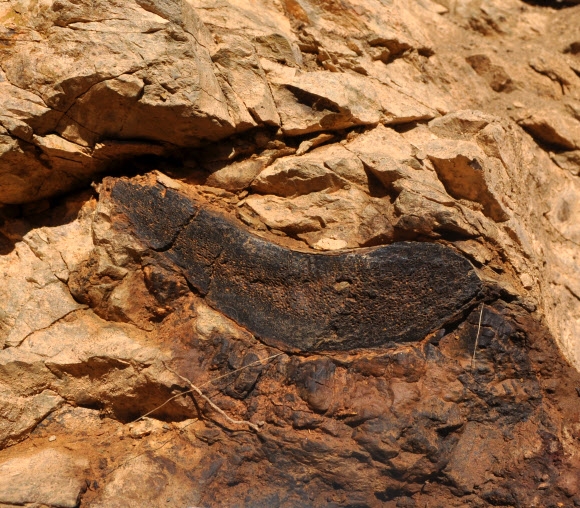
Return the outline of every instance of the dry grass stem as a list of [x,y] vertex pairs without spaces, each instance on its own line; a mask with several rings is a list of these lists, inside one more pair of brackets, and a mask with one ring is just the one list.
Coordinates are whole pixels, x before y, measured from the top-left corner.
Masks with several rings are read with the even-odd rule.
[[251,367],[255,365],[261,364],[281,355],[285,353],[278,353],[264,359],[258,360],[238,369],[210,380],[197,387],[192,382],[176,373],[164,364],[165,368],[187,382],[191,387],[191,389],[177,394],[169,398],[164,402],[150,411],[129,423],[135,423],[145,418],[160,409],[173,400],[184,395],[195,392],[199,394],[198,390],[221,379],[235,374],[243,370]]
[[484,304],[482,303],[479,319],[478,327],[475,342],[473,355],[471,363],[471,370],[473,371],[475,366],[476,356],[477,347],[480,334],[481,326]]
[[237,425],[246,425],[251,428],[257,432],[261,429],[255,424],[251,422],[244,420],[234,420],[205,395],[203,393],[200,388],[195,385],[189,380],[166,366],[167,370],[168,370],[190,385],[192,391],[196,393],[208,403],[212,408],[226,419],[230,423]]
[[[178,397],[195,392],[209,404],[212,408],[226,419],[230,423],[237,425],[245,425],[253,429],[254,431],[259,432],[260,428],[254,423],[244,420],[235,420],[228,415],[203,393],[200,388],[206,386],[226,377],[230,376],[255,365],[261,364],[281,355],[285,353],[278,353],[264,359],[258,360],[238,369],[218,377],[214,378],[199,386],[194,385],[190,380],[182,376],[168,367],[163,363],[164,367],[178,377],[187,383],[191,388],[190,390],[177,394],[167,399],[164,403],[129,423],[135,423],[143,419],[164,406],[172,400]],[[148,450],[131,457],[114,468],[105,475],[107,476],[124,465],[150,451],[154,452],[159,450],[168,443],[173,440],[173,436],[156,448]],[[197,418],[181,429],[180,432],[185,428],[195,422]]]

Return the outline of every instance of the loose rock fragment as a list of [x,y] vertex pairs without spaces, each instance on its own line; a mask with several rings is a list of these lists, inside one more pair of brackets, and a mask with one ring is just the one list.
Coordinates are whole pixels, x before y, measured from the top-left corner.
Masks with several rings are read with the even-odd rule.
[[0,502],[9,505],[22,505],[33,504],[58,508],[74,508],[78,505],[79,499],[86,486],[83,474],[89,465],[86,459],[78,458],[53,450],[47,449],[30,456],[12,459],[0,464]]
[[556,145],[568,150],[574,150],[580,148],[580,122],[564,114],[560,113],[545,111],[535,111],[529,116],[520,120],[518,123],[532,134],[536,138],[544,143]]
[[327,168],[320,161],[311,161],[307,159],[298,159],[291,157],[279,159],[269,167],[262,171],[252,183],[252,189],[263,194],[272,194],[286,197],[297,196],[323,190],[337,190],[345,186],[345,182],[334,172]]
[[508,217],[493,188],[494,183],[493,179],[495,172],[486,167],[492,164],[477,145],[468,142],[439,140],[431,142],[424,148],[428,156],[433,163],[441,180],[449,194],[458,199],[467,199],[482,204],[484,208],[484,213],[497,222],[505,221]]

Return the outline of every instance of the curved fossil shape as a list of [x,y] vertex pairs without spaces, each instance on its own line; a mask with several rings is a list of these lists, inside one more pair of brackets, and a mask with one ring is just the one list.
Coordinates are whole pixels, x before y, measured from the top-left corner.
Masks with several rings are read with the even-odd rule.
[[347,350],[382,346],[390,342],[416,341],[453,319],[477,299],[482,289],[482,284],[469,261],[446,246],[431,243],[403,242],[381,247],[334,253],[311,253],[291,250],[254,235],[231,219],[204,207],[178,192],[156,185],[142,185],[125,180],[116,180],[110,195],[118,210],[129,219],[134,235],[179,267],[187,279],[215,308],[245,327],[267,344],[289,351]]

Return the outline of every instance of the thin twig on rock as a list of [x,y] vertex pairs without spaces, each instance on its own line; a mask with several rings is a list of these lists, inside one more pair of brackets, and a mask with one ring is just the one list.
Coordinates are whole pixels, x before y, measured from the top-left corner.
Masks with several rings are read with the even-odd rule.
[[479,321],[477,333],[475,342],[473,355],[471,365],[471,370],[473,371],[475,366],[476,354],[478,344],[478,340],[480,335],[481,326],[483,310],[484,308],[484,304],[482,303],[479,319]]
[[[229,422],[236,425],[246,425],[258,433],[261,429],[254,423],[244,420],[235,420],[228,415],[204,394],[200,388],[216,381],[234,374],[240,371],[258,364],[261,364],[281,355],[285,353],[278,353],[264,359],[258,360],[240,368],[216,378],[211,379],[199,387],[195,385],[188,379],[171,369],[163,362],[164,367],[178,377],[187,383],[191,388],[190,390],[177,394],[167,399],[164,403],[138,418],[131,423],[138,422],[167,404],[172,400],[178,397],[194,392],[206,401],[209,405]],[[152,450],[147,450],[141,453],[131,457],[104,475],[107,476],[124,465],[150,451],[154,452],[159,450],[173,439],[173,437],[165,441],[158,447]],[[186,427],[198,420],[196,419],[186,426]]]
[[171,369],[164,364],[167,369],[174,374],[184,381],[188,383],[191,388],[191,391],[193,391],[206,401],[211,407],[225,418],[229,422],[236,425],[246,425],[251,428],[257,432],[261,429],[255,424],[251,422],[244,420],[234,420],[205,395],[203,393],[200,388],[195,385],[188,379],[176,372]]
[[[198,390],[203,387],[213,383],[219,380],[237,373],[243,370],[258,364],[261,364],[281,355],[285,353],[278,353],[264,359],[258,360],[233,371],[209,380],[198,387],[197,388]],[[192,389],[179,393],[169,398],[160,405],[129,423],[135,423],[145,418],[160,409],[173,400],[184,395],[195,392],[196,391],[190,381],[185,378],[181,378],[188,382],[192,388]],[[163,363],[166,369],[181,377],[170,369]]]

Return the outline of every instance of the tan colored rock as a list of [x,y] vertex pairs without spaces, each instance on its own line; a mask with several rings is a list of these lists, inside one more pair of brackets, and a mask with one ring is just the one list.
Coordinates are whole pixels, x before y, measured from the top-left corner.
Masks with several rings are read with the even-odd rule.
[[384,86],[374,80],[366,79],[359,75],[346,73],[341,75],[319,71],[306,73],[293,69],[269,64],[266,70],[269,80],[272,84],[274,96],[282,122],[282,128],[285,133],[292,136],[325,130],[335,130],[358,125],[374,125],[380,122],[392,124],[410,122],[416,120],[430,119],[437,115],[435,111],[402,94],[394,88]]
[[2,257],[2,264],[4,265],[2,290],[3,302],[0,319],[1,341],[2,345],[11,346],[17,346],[28,336],[35,331],[45,328],[74,311],[84,307],[73,300],[65,286],[52,272],[49,264],[39,260],[26,244],[19,244],[8,259]]
[[65,285],[60,282],[55,282],[35,291],[32,291],[27,300],[20,308],[9,333],[5,340],[5,347],[17,346],[25,339],[37,330],[44,329],[73,312],[84,307],[73,300]]
[[477,231],[470,223],[469,218],[465,216],[463,207],[455,203],[443,194],[426,186],[422,188],[412,181],[403,180],[396,183],[394,187],[399,193],[394,203],[395,210],[399,218],[396,223],[396,227],[404,231],[429,236],[438,236],[439,232],[449,232],[469,236],[475,235]]
[[248,36],[254,43],[259,56],[290,65],[296,65],[301,63],[301,55],[296,43],[297,39],[292,30],[291,23],[279,5],[260,0],[250,9],[245,5],[235,1],[222,1],[218,10],[213,0],[192,0],[188,2],[194,7],[197,14],[216,39],[226,38],[233,33]]
[[[387,155],[373,153],[375,154],[365,154],[360,156],[361,160],[380,181],[385,187],[390,188],[393,183],[394,182],[400,179],[413,179],[413,167],[399,161]],[[417,162],[413,164],[419,166]],[[411,162],[410,158],[408,161]]]
[[[22,440],[42,421],[51,413],[64,404],[64,399],[52,390],[45,390],[35,394],[19,394],[10,387],[15,383],[6,384],[0,383],[2,387],[2,395],[0,395],[0,446],[4,448]],[[2,489],[0,485],[0,501],[2,498]]]
[[[163,378],[169,387],[173,381],[165,378],[160,361],[164,355],[156,348],[142,343],[143,339],[137,329],[126,325],[113,325],[102,320],[73,300],[65,283],[70,273],[89,257],[93,245],[92,230],[99,231],[105,236],[111,231],[106,227],[91,228],[92,208],[89,203],[81,212],[80,218],[64,225],[34,229],[17,242],[13,251],[0,259],[3,268],[1,318],[2,343],[5,347],[0,353],[0,382],[4,387],[0,413],[0,441],[5,445],[21,441],[45,418],[63,404],[65,399],[80,404],[99,405],[119,414],[130,413],[141,403],[126,403],[126,397],[132,390],[148,392],[153,405],[160,404],[168,389],[157,383]],[[123,248],[108,246],[116,259],[125,259],[121,254]],[[127,310],[127,303],[135,303],[134,292],[118,304]],[[124,270],[109,261],[108,276]],[[14,227],[7,232],[15,235],[18,228]],[[106,223],[103,209],[98,216]]]
[[315,192],[289,199],[275,196],[248,196],[245,205],[252,211],[270,228],[298,236],[312,246],[322,249],[350,248],[384,242],[393,237],[393,230],[390,218],[392,207],[382,200],[370,198],[354,187],[349,190],[343,190],[331,193]]
[[570,67],[566,60],[558,54],[554,54],[544,50],[540,50],[530,61],[529,64],[533,70],[548,77],[562,86],[564,93],[580,93],[580,79]]
[[445,114],[454,109],[451,105],[449,98],[449,94],[442,87],[431,81],[424,80],[424,71],[425,59],[415,56],[415,58],[399,58],[393,61],[389,61],[387,66],[382,60],[362,63],[366,72],[371,76],[386,85],[394,88],[403,94],[408,96],[427,107],[434,109],[440,114]]
[[51,134],[43,137],[35,136],[34,139],[35,144],[49,157],[57,157],[73,161],[80,164],[85,163],[89,163],[90,154],[84,147],[68,141],[54,134]]
[[230,37],[216,49],[216,52],[212,55],[212,59],[223,77],[241,99],[255,122],[268,125],[280,126],[280,119],[264,72],[261,66],[254,46],[241,37]]
[[202,302],[199,302],[196,308],[197,313],[195,327],[197,334],[204,340],[209,340],[218,336],[226,334],[233,337],[249,336],[248,332],[242,329],[232,321]]
[[[84,306],[73,300],[66,286],[70,273],[80,262],[84,261],[93,247],[90,222],[91,203],[82,208],[80,219],[54,228],[39,228],[25,234],[22,242],[17,242],[13,251],[0,258],[1,273],[0,296],[3,302],[0,308],[0,344],[7,346],[17,346],[28,336],[38,330],[46,328],[52,324]],[[18,230],[8,231],[18,238]]]
[[552,155],[552,158],[556,164],[560,167],[569,171],[575,175],[580,175],[580,150],[576,150],[569,152],[564,152]]
[[[13,137],[5,137],[0,164],[0,202],[14,203],[31,201],[65,191],[87,180],[110,162],[92,153],[96,144],[109,140],[142,140],[134,144],[138,153],[147,153],[151,141],[183,146],[195,145],[202,139],[219,139],[255,125],[243,102],[226,87],[223,91],[209,53],[214,42],[188,2],[178,2],[179,7],[160,2],[132,2],[101,6],[108,13],[106,19],[96,14],[102,8],[92,2],[58,2],[53,8],[48,4],[27,12],[20,22],[30,30],[26,38],[19,41],[17,53],[7,46],[2,49],[3,69],[0,99],[5,116],[2,124]],[[40,148],[44,155],[40,159],[31,142]],[[18,173],[10,169],[16,163],[22,168]]]
[[[79,164],[56,160],[53,172],[38,160],[34,145],[30,143],[4,135],[0,135],[0,202],[9,204],[30,202],[55,194],[71,186],[79,180],[73,176]],[[55,173],[59,177],[55,180],[51,179]],[[13,171],[15,167],[22,168],[17,172]]]
[[311,155],[319,159],[323,160],[325,166],[330,169],[340,177],[364,188],[368,188],[369,183],[368,176],[365,170],[362,162],[358,156],[340,144],[332,144],[314,150]]
[[111,478],[90,505],[94,507],[105,508],[137,508],[144,505],[159,506],[170,504],[177,506],[197,506],[201,496],[200,487],[196,488],[188,477],[187,472],[178,462],[174,462],[169,458],[153,458],[148,455],[142,455],[129,463],[123,464],[113,473]]
[[433,120],[429,122],[429,130],[439,137],[468,140],[476,135],[488,125],[496,120],[493,116],[477,110],[459,110]]
[[483,205],[484,213],[497,222],[507,221],[508,216],[500,201],[497,192],[494,188],[498,186],[494,179],[500,177],[499,173],[501,165],[488,159],[477,145],[469,142],[439,140],[430,142],[423,148],[433,163],[438,175],[449,194],[457,199],[467,199]]
[[414,151],[413,148],[401,135],[391,128],[379,126],[377,128],[369,130],[356,138],[345,146],[348,149],[357,154],[378,154],[391,157],[393,159],[402,163],[413,158]]
[[252,183],[252,190],[264,194],[272,194],[287,197],[298,196],[323,190],[335,191],[345,186],[344,180],[331,170],[325,167],[320,159],[302,157],[300,158],[291,157],[279,159],[260,173]]
[[238,192],[249,187],[254,180],[264,168],[268,160],[262,156],[254,159],[247,159],[227,165],[221,169],[217,170],[210,175],[206,181],[207,185],[225,189],[234,192]]
[[580,182],[576,179],[570,179],[562,189],[556,198],[551,204],[551,208],[547,216],[550,223],[564,238],[575,244],[580,243],[580,224],[578,220],[580,216]]
[[9,505],[23,505],[30,504],[63,508],[74,508],[78,505],[81,495],[87,487],[83,476],[88,468],[88,463],[85,459],[53,450],[47,449],[24,458],[13,459],[0,463],[0,502]]
[[[404,2],[395,2],[389,5],[356,1],[350,9],[344,8],[337,10],[328,5],[315,2],[302,2],[302,19],[311,25],[310,32],[320,45],[328,49],[329,56],[333,59],[337,59],[340,66],[350,61],[346,57],[363,53],[362,48],[371,55],[380,54],[385,54],[385,60],[400,57],[405,51],[414,49],[423,54],[430,54],[433,50],[432,42],[427,33],[414,16],[414,12]],[[348,27],[357,27],[356,39],[358,44],[351,45],[355,52],[336,36],[346,32]],[[320,29],[315,22],[319,20],[323,21]],[[341,61],[341,57],[346,61]]]
[[553,144],[569,150],[580,148],[580,121],[572,118],[564,114],[548,111],[532,111],[530,115],[517,122],[523,127],[543,143]]
[[430,164],[424,151],[411,143],[400,134],[390,128],[379,126],[377,128],[370,130],[359,136],[344,146],[351,152],[357,155],[367,169],[388,189],[396,188],[399,181],[405,181],[412,182],[421,193],[437,195],[434,200],[450,205],[454,200],[449,196],[434,170]]
[[[87,310],[32,335],[17,348],[7,348],[0,352],[0,382],[8,383],[20,394],[11,403],[20,400],[36,404],[40,409],[33,410],[34,404],[27,409],[32,414],[23,413],[22,425],[29,420],[25,430],[29,430],[49,412],[54,410],[62,401],[61,397],[78,405],[107,407],[111,413],[124,417],[140,411],[144,413],[162,403],[169,395],[169,388],[174,381],[173,376],[168,377],[162,364],[165,355],[156,348],[145,344],[137,328],[126,325],[107,323]],[[59,394],[48,392],[37,399],[24,399],[32,387],[48,386]],[[15,440],[25,437],[21,428],[15,427],[5,438]],[[16,371],[21,373],[18,383],[10,381]],[[141,399],[139,393],[148,393],[147,399]]]
[[309,140],[303,141],[296,152],[298,156],[302,155],[311,149],[316,147],[334,138],[334,136],[330,134],[325,134],[323,133]]
[[467,57],[467,61],[479,76],[481,76],[494,91],[499,92],[509,92],[514,89],[514,84],[508,73],[506,71],[504,66],[494,62],[488,55],[482,54],[476,54]]

